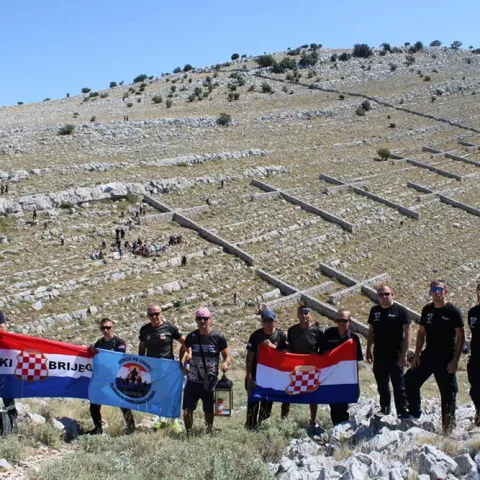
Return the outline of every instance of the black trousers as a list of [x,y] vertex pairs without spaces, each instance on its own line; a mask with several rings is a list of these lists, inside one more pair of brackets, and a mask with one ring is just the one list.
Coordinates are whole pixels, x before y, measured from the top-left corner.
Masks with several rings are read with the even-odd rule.
[[335,404],[329,404],[330,408],[330,413],[332,422],[334,426],[349,420],[348,408],[349,406],[348,404],[339,403]]
[[467,365],[468,380],[471,387],[469,392],[472,400],[475,406],[475,410],[480,410],[480,359],[474,359],[473,362],[471,356]]
[[[90,403],[90,413],[95,427],[99,428],[103,427],[102,426],[101,405]],[[134,423],[133,415],[130,409],[121,408],[121,410],[127,425],[131,427]]]
[[390,410],[391,400],[390,382],[392,383],[394,395],[395,406],[398,414],[406,413],[407,401],[404,372],[404,369],[397,364],[398,359],[396,357],[392,358],[374,356],[373,371],[375,377],[380,398],[380,405],[382,409]]
[[273,405],[273,402],[269,401],[257,401],[255,402],[248,402],[247,411],[246,428],[250,430],[257,428],[262,422],[270,417]]
[[410,369],[405,376],[405,380],[407,392],[408,404],[410,413],[414,415],[421,415],[421,398],[420,391],[421,387],[429,377],[433,374],[440,391],[442,412],[442,422],[444,426],[453,421],[456,408],[456,396],[458,389],[456,374],[448,374],[447,367],[453,356],[448,357],[422,352],[420,359],[420,366],[414,370]]

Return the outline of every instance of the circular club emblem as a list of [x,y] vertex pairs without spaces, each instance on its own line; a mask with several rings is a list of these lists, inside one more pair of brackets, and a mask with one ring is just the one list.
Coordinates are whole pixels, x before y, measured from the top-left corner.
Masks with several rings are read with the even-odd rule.
[[147,395],[151,388],[151,376],[143,366],[135,362],[130,362],[122,365],[116,377],[115,384],[117,389],[125,395],[134,398],[139,398]]
[[17,365],[14,373],[17,378],[24,381],[35,381],[44,379],[48,376],[47,359],[42,353],[29,351],[21,351],[17,357]]

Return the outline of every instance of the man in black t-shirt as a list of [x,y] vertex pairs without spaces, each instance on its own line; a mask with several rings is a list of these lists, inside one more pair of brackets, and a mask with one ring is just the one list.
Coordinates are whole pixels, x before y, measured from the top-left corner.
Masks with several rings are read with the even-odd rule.
[[[305,354],[318,353],[323,335],[323,328],[318,325],[311,322],[310,311],[306,306],[300,305],[297,310],[297,316],[299,323],[289,328],[287,334],[287,343],[288,353]],[[310,419],[309,430],[316,430],[319,426],[316,421],[318,404],[310,404]],[[288,415],[290,410],[290,403],[282,403],[281,412],[281,417],[285,419]]]
[[207,432],[212,430],[214,418],[214,391],[207,391],[204,387],[203,381],[210,375],[214,377],[218,376],[219,364],[219,358],[221,354],[223,361],[221,369],[225,374],[228,370],[231,360],[226,339],[221,333],[212,329],[211,312],[205,307],[199,307],[195,313],[198,329],[187,335],[184,346],[181,350],[180,361],[185,370],[187,359],[190,363],[183,398],[184,422],[187,433],[191,430],[193,423],[193,412],[197,409],[198,400],[202,400]]
[[[100,330],[103,336],[90,347],[91,352],[96,350],[94,349],[111,350],[122,353],[126,353],[126,344],[122,339],[114,335],[114,322],[108,318],[103,318],[100,322]],[[103,434],[103,429],[101,411],[101,405],[92,403],[90,405],[90,412],[95,428],[87,432],[87,434],[92,435]],[[126,433],[129,434],[133,433],[135,429],[135,423],[131,410],[126,408],[121,408],[127,426],[126,429]]]
[[138,354],[156,358],[174,359],[173,346],[173,340],[177,340],[182,346],[185,344],[185,339],[180,329],[170,323],[163,320],[160,306],[156,305],[149,305],[147,308],[147,315],[150,319],[150,323],[143,325],[140,330],[139,337],[139,343]]
[[[325,353],[335,348],[351,339],[355,340],[357,351],[357,362],[363,360],[363,356],[359,337],[349,329],[350,323],[350,312],[346,309],[342,308],[338,310],[335,320],[336,327],[328,328],[324,333],[320,347],[320,353]],[[349,421],[348,409],[349,405],[345,403],[338,403],[334,404],[330,404],[331,414],[331,419],[334,426],[345,421]]]
[[[7,411],[12,420],[13,423],[14,419],[18,416],[18,413],[16,409],[15,400],[13,399],[6,398],[2,398],[5,410]],[[4,315],[2,311],[0,309],[0,331],[6,331],[6,320]]]
[[[252,389],[255,385],[259,345],[264,344],[272,348],[277,348],[280,350],[286,349],[286,336],[283,330],[276,328],[276,316],[273,311],[266,309],[261,313],[261,319],[263,328],[259,329],[252,333],[246,347],[247,351],[246,366],[246,388],[249,397]],[[246,428],[250,430],[255,428],[262,422],[270,417],[273,401],[248,401],[247,412]]]
[[391,402],[390,381],[393,387],[396,410],[399,418],[408,418],[404,374],[404,367],[407,362],[407,353],[410,346],[412,333],[411,321],[405,308],[395,303],[392,288],[386,284],[382,284],[377,287],[377,296],[378,304],[371,308],[368,320],[369,328],[367,338],[366,358],[369,363],[373,363],[373,372],[375,377],[380,398],[380,410],[377,415],[389,415]]
[[470,353],[470,357],[467,365],[468,379],[471,387],[470,390],[470,394],[476,410],[474,422],[475,426],[480,426],[480,283],[476,285],[477,305],[471,308],[468,313],[468,323],[471,332]]
[[[456,404],[456,395],[458,387],[455,373],[457,369],[464,342],[464,323],[459,309],[447,301],[446,296],[448,292],[446,283],[441,280],[436,280],[430,283],[430,292],[433,302],[426,305],[422,310],[420,323],[417,338],[415,354],[411,363],[411,368],[407,373],[405,378],[407,390],[407,395],[410,415],[418,419],[421,415],[421,403],[420,390],[422,385],[433,373],[441,394],[442,422],[444,434],[449,434],[454,427]],[[426,339],[426,348],[422,351]]]

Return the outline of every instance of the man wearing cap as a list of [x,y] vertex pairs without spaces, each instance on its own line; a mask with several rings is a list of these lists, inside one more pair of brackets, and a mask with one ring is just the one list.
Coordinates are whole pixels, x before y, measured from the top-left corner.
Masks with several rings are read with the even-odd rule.
[[[16,409],[15,401],[16,400],[12,399],[2,398],[4,404],[5,410],[7,410],[8,414],[12,421],[12,422],[17,418],[18,414],[17,410]],[[0,309],[0,331],[6,331],[6,320],[4,315],[2,311]]]
[[[251,335],[247,345],[246,372],[246,390],[249,397],[252,389],[255,385],[258,354],[259,345],[263,344],[273,348],[277,348],[281,350],[286,348],[286,334],[280,329],[276,328],[276,316],[273,311],[266,309],[261,313],[262,328],[255,331]],[[248,401],[247,412],[246,428],[250,430],[255,428],[263,421],[270,417],[273,404],[271,401]]]
[[476,410],[474,422],[475,426],[480,426],[480,282],[476,287],[477,304],[468,311],[468,323],[471,332],[470,353],[469,361],[467,365],[468,379],[471,386],[470,391],[470,395]]
[[190,367],[187,374],[187,380],[184,391],[183,405],[185,429],[189,432],[193,425],[193,412],[197,409],[198,400],[202,400],[206,426],[209,433],[212,429],[214,418],[214,392],[204,389],[204,380],[210,376],[217,377],[219,368],[219,358],[221,353],[223,361],[221,369],[225,374],[228,370],[231,360],[226,339],[220,332],[212,329],[212,316],[207,307],[199,307],[195,313],[198,328],[186,337],[184,347],[181,351],[181,365],[186,368],[185,363],[190,357]]
[[[108,318],[103,318],[100,322],[100,330],[103,336],[96,343],[90,347],[91,352],[96,349],[111,350],[122,353],[126,352],[126,342],[114,334],[114,322]],[[101,405],[92,403],[90,405],[90,412],[95,428],[87,432],[87,434],[92,435],[103,434],[103,429],[101,411]],[[125,432],[129,434],[133,433],[135,429],[135,424],[133,415],[130,409],[125,408],[121,408],[126,424],[126,428]]]
[[185,338],[179,328],[163,319],[160,306],[156,305],[149,305],[147,308],[147,315],[151,321],[141,327],[139,335],[139,341],[138,354],[156,358],[174,359],[173,346],[173,340],[177,340],[182,346],[185,344]]
[[[359,337],[349,329],[350,323],[350,312],[346,309],[342,308],[337,311],[335,320],[336,326],[327,329],[324,333],[320,349],[320,353],[325,353],[335,348],[349,340],[353,339],[356,345],[357,353],[357,362],[363,360],[363,356]],[[344,403],[338,403],[334,404],[330,404],[331,414],[331,419],[334,426],[345,421],[349,421],[348,409],[349,405]]]
[[[430,285],[430,292],[433,302],[426,305],[422,310],[416,345],[415,354],[411,363],[411,368],[407,373],[405,377],[409,410],[412,417],[417,418],[421,417],[421,401],[420,390],[425,381],[433,374],[439,388],[441,397],[442,425],[444,434],[450,434],[454,426],[456,405],[456,396],[458,389],[456,374],[459,359],[463,349],[464,341],[464,324],[460,310],[448,301],[446,297],[448,292],[446,282],[442,280],[433,280]],[[422,351],[425,340],[426,348]]]
[[380,410],[376,416],[390,415],[391,409],[391,401],[390,382],[392,383],[397,417],[402,418],[408,418],[404,373],[404,367],[407,362],[407,353],[410,346],[412,331],[411,322],[407,310],[394,302],[393,288],[386,284],[382,284],[377,286],[377,297],[378,305],[372,306],[368,319],[369,328],[367,338],[366,358],[369,363],[373,363],[373,370],[380,398]]
[[[310,311],[306,306],[300,305],[297,310],[297,316],[299,323],[289,328],[287,334],[287,344],[288,352],[298,354],[305,354],[318,353],[321,343],[323,335],[323,329],[317,324],[312,323],[310,315]],[[310,404],[310,422],[309,429],[316,430],[319,426],[316,420],[318,404]],[[290,410],[290,403],[283,403],[281,409],[281,414],[282,418],[286,418]]]

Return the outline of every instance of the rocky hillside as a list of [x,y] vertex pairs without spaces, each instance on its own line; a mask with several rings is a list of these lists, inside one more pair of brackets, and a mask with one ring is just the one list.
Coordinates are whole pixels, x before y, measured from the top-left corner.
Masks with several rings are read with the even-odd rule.
[[[427,300],[427,286],[432,277],[444,277],[451,285],[451,299],[465,312],[473,304],[480,263],[479,250],[473,234],[479,228],[480,198],[478,178],[480,170],[480,55],[470,51],[432,47],[410,54],[403,46],[394,53],[376,50],[367,59],[350,56],[344,51],[304,48],[277,53],[270,58],[242,58],[225,64],[141,80],[135,83],[33,104],[0,108],[0,186],[9,188],[0,198],[0,307],[6,315],[10,330],[87,345],[99,336],[97,321],[105,315],[118,321],[117,331],[135,351],[139,327],[147,321],[144,311],[148,303],[160,303],[167,319],[190,331],[194,328],[193,311],[202,303],[213,309],[215,325],[228,336],[239,380],[243,372],[245,341],[258,324],[254,313],[259,303],[267,303],[279,313],[279,326],[286,328],[295,322],[295,306],[300,299],[316,311],[316,320],[327,326],[334,311],[342,305],[352,310],[356,331],[365,332],[366,317],[372,304],[372,287],[380,280],[391,279],[398,301],[412,309],[413,317]],[[338,478],[355,468],[373,475],[377,460],[361,447],[357,460],[369,456],[373,463],[337,468]],[[139,240],[158,249],[152,256],[134,255],[123,244]],[[412,441],[408,433],[378,430],[381,437],[392,434],[399,444]],[[115,228],[126,228],[120,256],[116,246]],[[468,402],[465,370],[461,368],[461,401]],[[413,478],[409,469],[400,467],[388,478]],[[365,391],[376,398],[372,375],[368,371]],[[169,245],[170,237],[181,235],[182,243]],[[105,238],[104,259],[96,259]],[[358,430],[338,433],[347,438]],[[460,475],[459,471],[449,467],[449,475]],[[427,444],[421,452],[430,456]],[[184,255],[188,265],[180,267]]]

